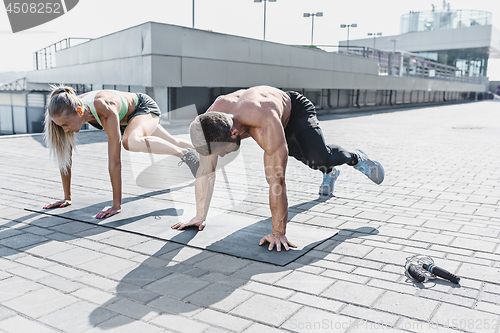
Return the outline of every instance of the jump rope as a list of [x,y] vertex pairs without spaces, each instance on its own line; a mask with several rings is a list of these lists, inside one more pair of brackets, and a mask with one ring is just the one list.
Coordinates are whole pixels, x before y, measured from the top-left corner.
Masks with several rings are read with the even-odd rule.
[[415,255],[406,259],[405,270],[405,275],[410,278],[419,282],[426,282],[437,277],[440,277],[449,281],[455,284],[458,284],[461,278],[451,273],[446,270],[434,265],[434,261],[431,257],[424,255]]

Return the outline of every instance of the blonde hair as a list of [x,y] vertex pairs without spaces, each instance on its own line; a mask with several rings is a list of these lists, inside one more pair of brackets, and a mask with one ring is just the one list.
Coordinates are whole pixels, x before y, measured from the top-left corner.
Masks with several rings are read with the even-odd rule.
[[76,148],[76,142],[75,133],[71,132],[65,133],[63,128],[54,123],[51,118],[53,116],[58,116],[63,114],[66,112],[69,114],[76,113],[78,108],[83,106],[81,100],[77,97],[75,92],[71,87],[65,86],[51,86],[52,90],[47,108],[45,114],[44,127],[45,141],[50,150],[51,156],[55,155],[57,159],[60,171],[67,174],[72,162],[72,150]]

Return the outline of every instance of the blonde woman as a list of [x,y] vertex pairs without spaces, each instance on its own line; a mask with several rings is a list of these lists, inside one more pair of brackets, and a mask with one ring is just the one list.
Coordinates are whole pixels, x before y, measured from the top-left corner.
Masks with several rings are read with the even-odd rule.
[[199,161],[190,142],[185,140],[176,138],[171,135],[159,124],[160,110],[158,106],[152,98],[145,94],[107,90],[93,91],[77,96],[72,88],[61,86],[53,88],[45,115],[45,137],[47,144],[51,151],[57,158],[61,175],[64,194],[64,199],[50,204],[44,207],[46,209],[60,207],[65,207],[71,204],[71,176],[72,152],[75,147],[75,133],[79,131],[83,124],[88,123],[99,129],[105,130],[108,137],[108,166],[113,194],[113,203],[111,207],[106,207],[95,216],[99,219],[111,216],[120,212],[122,200],[121,165],[121,143],[126,150],[137,152],[174,155],[178,157],[190,167],[191,171],[195,176],[199,165]]

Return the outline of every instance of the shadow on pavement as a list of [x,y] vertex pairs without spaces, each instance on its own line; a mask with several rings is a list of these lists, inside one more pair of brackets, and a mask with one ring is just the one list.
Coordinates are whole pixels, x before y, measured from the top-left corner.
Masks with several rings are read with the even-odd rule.
[[[94,310],[90,315],[89,322],[94,326],[101,324],[100,313],[105,309],[113,309],[117,302],[129,299],[145,304],[153,308],[149,313],[144,306],[142,312],[136,312],[136,318],[128,318],[128,321],[122,321],[120,326],[139,320],[151,312],[164,312],[175,315],[196,311],[201,307],[213,307],[217,309],[226,310],[224,301],[230,298],[244,298],[249,292],[238,289],[251,281],[254,275],[273,273],[285,275],[301,267],[288,268],[255,262],[245,267],[255,264],[259,266],[240,275],[236,272],[218,273],[191,266],[208,258],[207,253],[202,252],[178,263],[164,267],[158,267],[158,258],[166,260],[175,258],[185,248],[172,243],[168,243],[153,255],[123,277],[117,287],[115,297]],[[369,227],[363,227],[355,230],[345,229],[339,231],[343,233],[351,233],[350,237],[337,235],[331,238],[331,243],[327,250],[331,252],[344,241],[349,239],[374,235],[378,233],[376,229]],[[314,256],[308,261],[307,265],[324,259],[330,252],[321,252],[323,257]],[[104,330],[119,327],[106,324]],[[238,237],[237,232],[225,238]],[[224,242],[232,242],[224,238]],[[298,264],[304,266],[307,264]]]

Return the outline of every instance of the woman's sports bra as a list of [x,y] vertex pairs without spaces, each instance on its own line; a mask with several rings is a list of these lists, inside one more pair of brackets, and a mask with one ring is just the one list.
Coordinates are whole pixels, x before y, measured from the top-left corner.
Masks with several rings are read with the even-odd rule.
[[[102,124],[98,115],[95,109],[94,102],[95,97],[101,90],[96,91],[92,91],[82,98],[81,97],[81,101],[90,108],[91,112],[102,129]],[[121,99],[121,107],[119,113],[119,120],[122,120],[126,115],[128,111],[128,104],[126,99],[124,95],[120,91],[112,90],[105,90],[111,92]],[[137,94],[134,94],[135,103],[137,106],[138,98]]]

